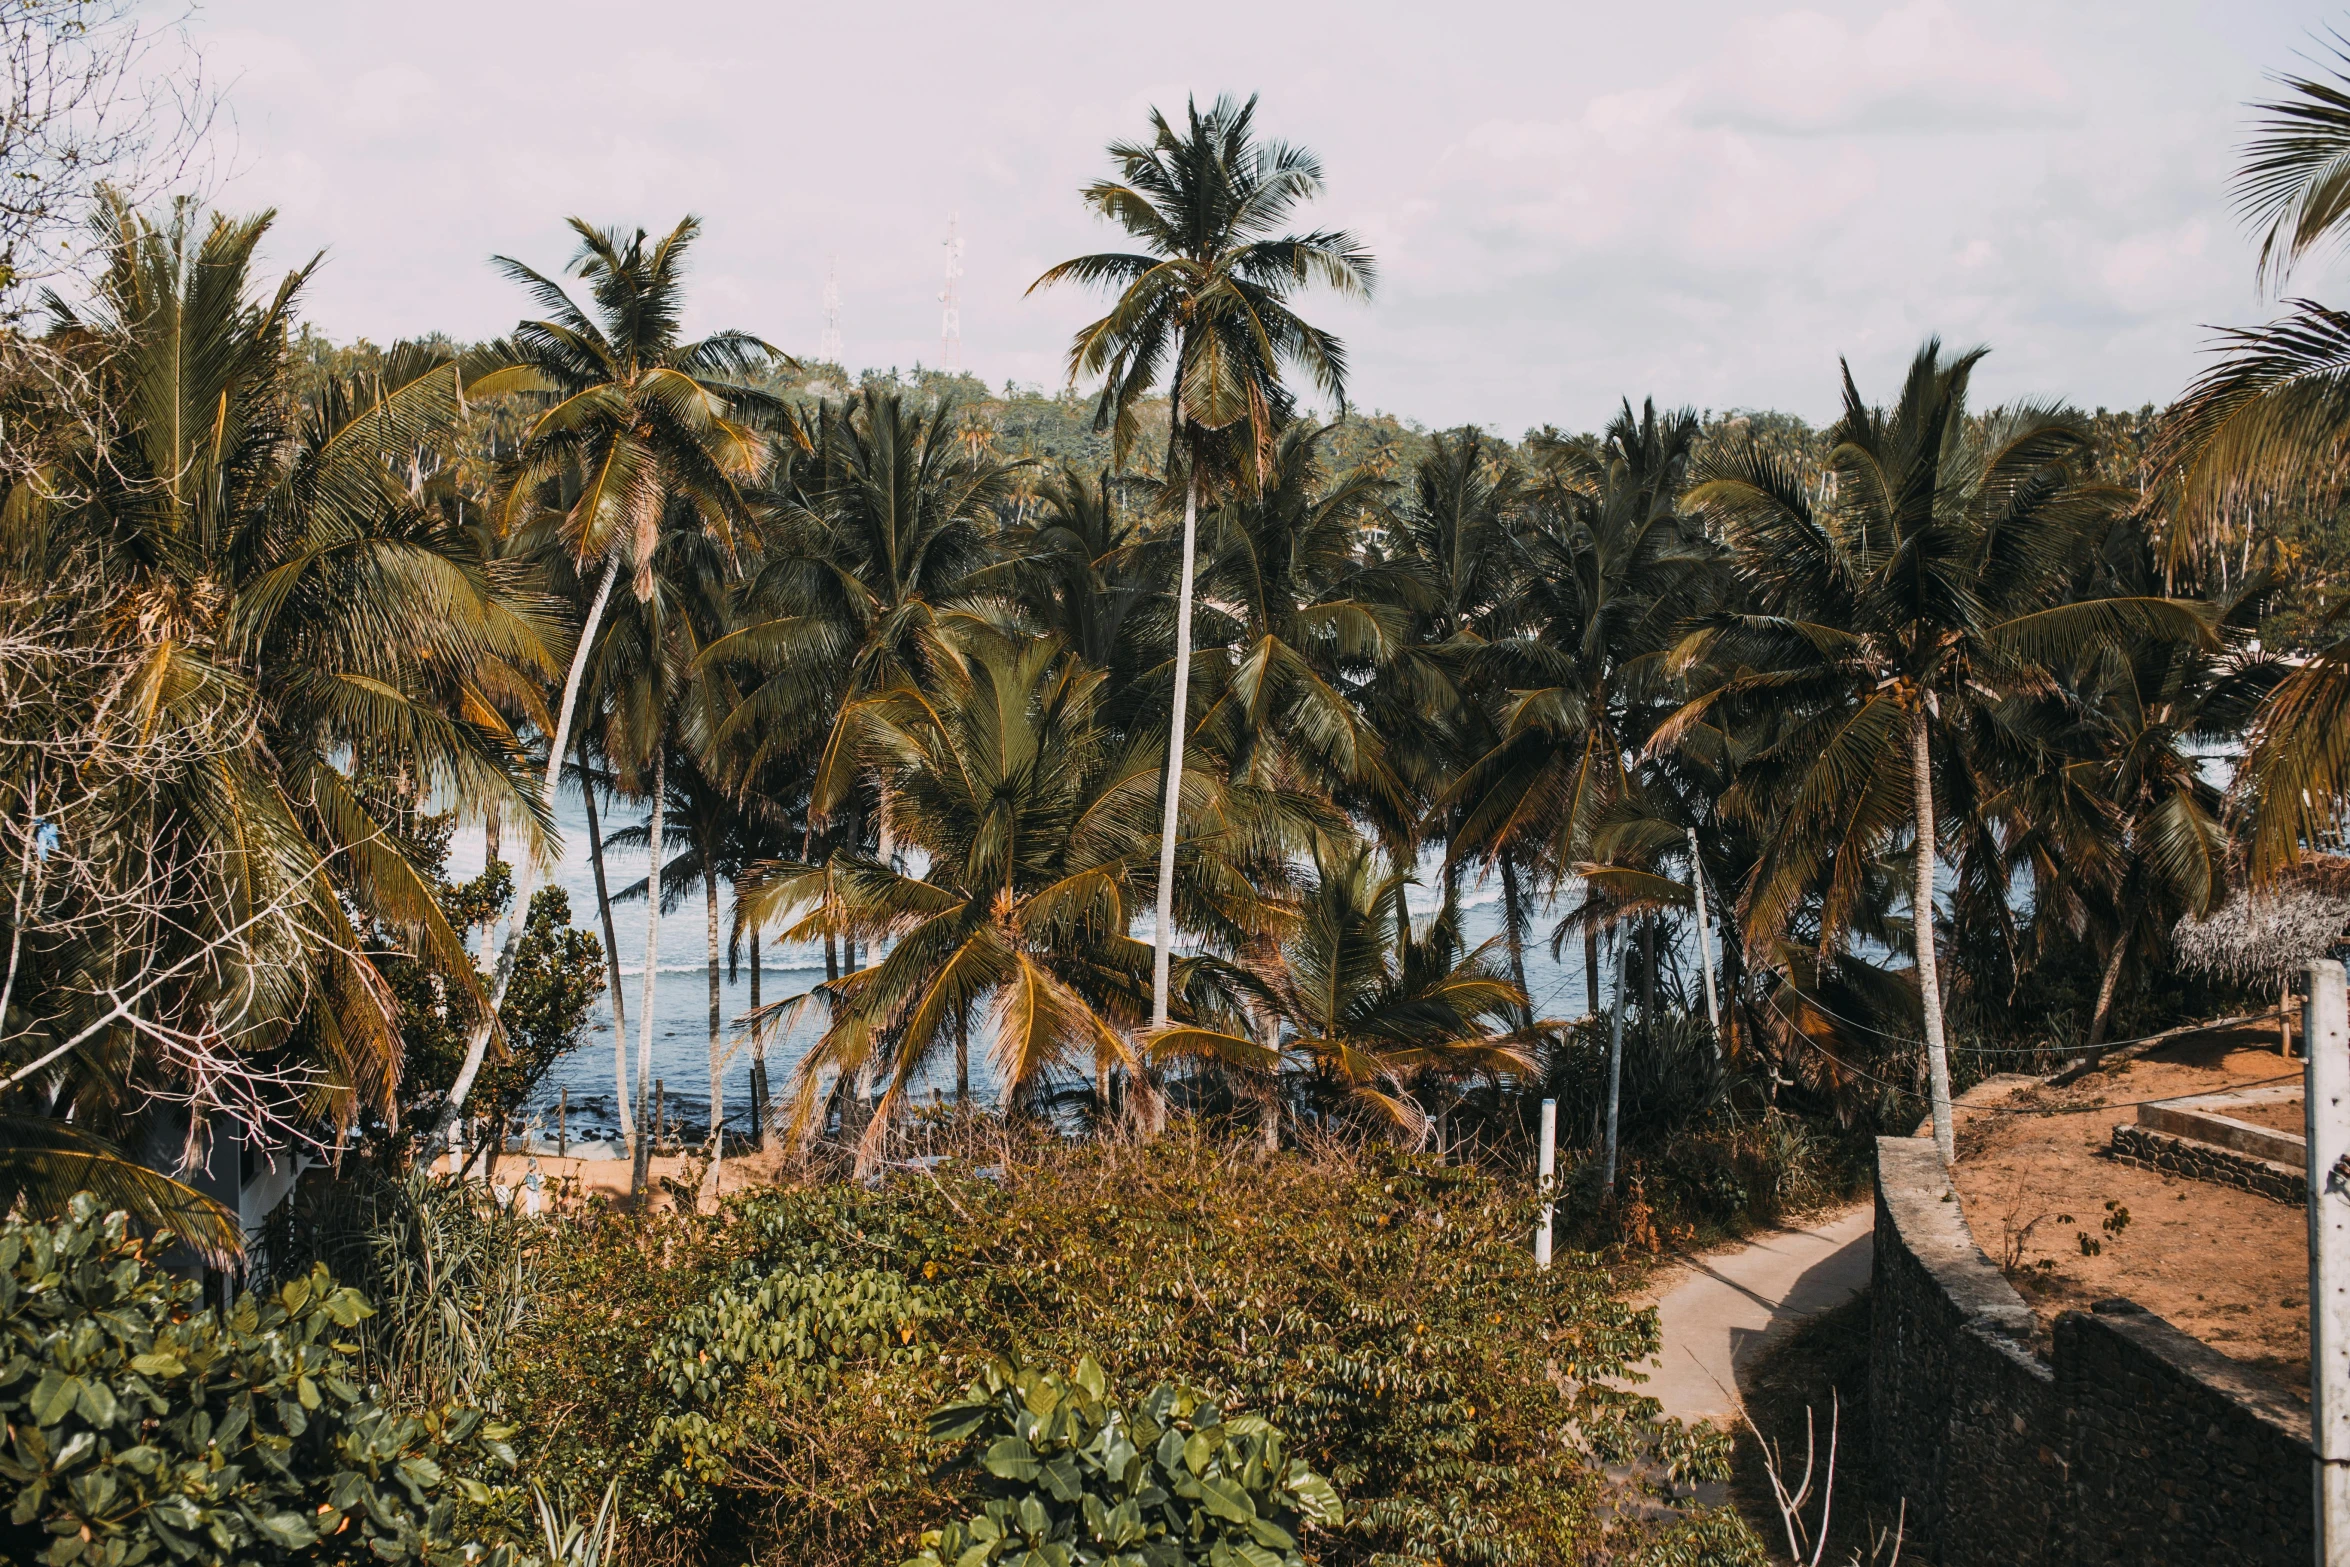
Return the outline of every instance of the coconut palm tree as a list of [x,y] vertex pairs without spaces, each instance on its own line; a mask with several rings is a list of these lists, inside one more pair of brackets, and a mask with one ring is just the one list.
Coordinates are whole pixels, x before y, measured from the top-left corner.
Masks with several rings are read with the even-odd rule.
[[1151,1048],[1162,1056],[1203,1056],[1278,1073],[1284,1060],[1302,1061],[1318,1089],[1417,1144],[1430,1124],[1422,1092],[1433,1084],[1527,1070],[1531,1058],[1509,1034],[1525,995],[1492,967],[1492,944],[1464,953],[1452,908],[1416,930],[1403,905],[1411,872],[1384,867],[1377,850],[1356,840],[1326,839],[1315,848],[1316,877],[1279,949],[1279,961],[1256,976],[1280,1024],[1277,1043],[1193,1024],[1154,1033]]
[[[2175,572],[2222,553],[2238,531],[2247,568],[2257,519],[2279,507],[2337,502],[2350,469],[2350,313],[2305,298],[2289,300],[2286,316],[2265,326],[2222,333],[2219,359],[2167,413],[2150,462],[2169,507],[2166,565]],[[2252,726],[2234,790],[2253,822],[2248,863],[2256,881],[2267,882],[2297,865],[2307,849],[2340,844],[2350,816],[2350,601],[2336,606],[2312,655],[2279,684]],[[2258,105],[2263,117],[2234,183],[2238,206],[2261,233],[2261,281],[2282,289],[2297,261],[2350,235],[2350,75],[2350,53],[2336,46],[2334,67],[2285,79],[2286,96]]]
[[[756,529],[747,489],[765,470],[769,444],[758,427],[784,424],[778,401],[743,382],[784,358],[762,340],[733,329],[688,342],[681,333],[685,260],[701,225],[690,215],[657,242],[568,220],[581,242],[569,270],[587,284],[590,305],[583,309],[559,282],[516,260],[499,256],[497,263],[547,315],[520,323],[499,353],[546,404],[525,431],[507,472],[502,521],[507,530],[542,520],[586,593],[579,639],[548,729],[543,798],[552,802],[564,766],[581,686],[621,565],[630,564],[638,603],[654,598],[656,564],[664,534],[681,528],[698,532],[730,558]],[[469,1035],[467,1057],[450,1095],[449,1117],[460,1112],[490,1038],[486,1019]],[[509,980],[523,922],[511,924],[491,979],[492,1013]],[[526,855],[517,870],[516,908],[528,907],[536,861]]]
[[[921,859],[919,874],[874,856],[836,852],[826,866],[772,865],[747,873],[738,894],[743,919],[768,924],[805,913],[797,938],[825,925],[889,950],[833,986],[833,1019],[799,1067],[789,1124],[805,1136],[821,1104],[822,1080],[879,1071],[884,1093],[858,1149],[861,1170],[878,1158],[893,1114],[927,1063],[964,1036],[965,1019],[989,1011],[995,1068],[1009,1104],[1021,1103],[1055,1069],[1131,1062],[1128,1037],[1145,1014],[1148,952],[1127,934],[1135,891],[1148,880],[1154,838],[1155,744],[1121,740],[1097,719],[1104,676],[1070,657],[1054,638],[1021,640],[974,628],[920,686],[897,686],[860,707],[861,746],[884,767],[893,839]],[[1230,872],[1185,876],[1187,917],[1245,932],[1254,918],[1254,888]],[[1182,870],[1216,856],[1213,780],[1194,774],[1184,781],[1189,826]]]
[[1322,191],[1321,165],[1306,149],[1256,137],[1253,96],[1243,104],[1220,97],[1204,117],[1191,102],[1181,131],[1153,109],[1150,140],[1112,144],[1118,175],[1086,188],[1086,204],[1133,235],[1141,250],[1080,256],[1049,269],[1030,289],[1073,282],[1117,291],[1110,313],[1078,331],[1068,355],[1070,378],[1102,376],[1094,427],[1111,431],[1116,462],[1123,463],[1139,431],[1140,408],[1166,375],[1171,405],[1167,473],[1184,473],[1184,510],[1152,979],[1154,1027],[1167,1023],[1179,791],[1185,769],[1196,539],[1203,466],[1213,458],[1207,436],[1239,429],[1242,469],[1269,464],[1274,437],[1295,405],[1283,372],[1295,367],[1343,409],[1345,357],[1341,341],[1295,315],[1288,302],[1297,289],[1316,282],[1348,297],[1367,298],[1376,276],[1372,258],[1349,233],[1326,230],[1273,237],[1295,208]]
[[1000,542],[1003,562],[978,574],[974,585],[1006,593],[1034,627],[1059,638],[1073,655],[1107,674],[1103,710],[1106,721],[1123,730],[1137,721],[1146,653],[1143,625],[1152,580],[1139,521],[1107,467],[1087,478],[1071,463],[1043,474],[1024,520],[1006,531]]
[[1367,521],[1381,514],[1393,485],[1374,469],[1359,467],[1332,475],[1322,460],[1322,445],[1334,427],[1298,422],[1282,431],[1261,484],[1232,496],[1206,518],[1207,550],[1197,575],[1215,606],[1204,641],[1220,653],[1208,703],[1194,730],[1196,739],[1224,759],[1232,778],[1266,784],[1282,779],[1323,795],[1352,789],[1373,800],[1392,800],[1396,789],[1383,764],[1382,741],[1358,706],[1356,684],[1399,654],[1411,626],[1411,605],[1421,597],[1419,577],[1407,564],[1362,561],[1358,544]]
[[[601,745],[627,792],[648,802],[643,832],[608,835],[605,843],[643,842],[652,866],[666,867],[668,810],[681,795],[700,812],[707,810],[708,785],[698,795],[684,786],[698,774],[711,770],[718,725],[734,704],[736,692],[726,669],[703,659],[704,652],[730,626],[730,562],[721,543],[699,529],[679,525],[665,531],[656,549],[653,594],[642,602],[632,597],[610,613],[587,673],[590,691],[600,700]],[[675,902],[669,897],[646,900],[646,933],[641,967],[634,1115],[641,1133],[651,1089],[662,917]],[[641,1135],[635,1140],[632,1191],[641,1193],[649,1176],[650,1140]],[[717,954],[714,924],[710,959],[715,974]]]
[[[298,398],[288,328],[311,267],[256,291],[252,259],[271,218],[210,219],[184,201],[158,222],[116,202],[101,214],[104,265],[86,306],[52,301],[54,351],[86,366],[106,436],[8,500],[8,561],[27,583],[74,596],[114,689],[70,715],[10,704],[12,720],[95,745],[65,773],[41,774],[50,746],[11,746],[10,819],[47,826],[46,867],[19,864],[13,919],[43,920],[69,892],[68,863],[92,875],[73,941],[10,938],[28,964],[13,972],[5,1090],[38,1080],[46,1108],[96,1136],[117,1135],[149,1091],[186,1105],[197,1127],[242,1091],[248,1118],[271,1102],[287,1124],[349,1126],[363,1110],[389,1111],[403,1061],[387,988],[365,953],[354,918],[408,933],[449,980],[459,1006],[487,1014],[461,934],[450,927],[399,826],[401,806],[434,791],[538,817],[501,704],[549,675],[563,652],[560,617],[522,565],[494,560],[426,494],[418,474],[447,453],[475,365],[403,348],[367,378],[329,378]],[[152,762],[116,795],[72,784],[114,754]]]
[[[1699,427],[1688,410],[1661,414],[1648,402],[1636,416],[1627,402],[1597,442],[1539,440],[1521,525],[1515,529],[1511,579],[1518,591],[1498,619],[1512,630],[1475,654],[1481,680],[1510,694],[1488,749],[1462,770],[1441,803],[1456,814],[1447,858],[1499,860],[1506,853],[1554,889],[1593,857],[1593,837],[1605,812],[1635,791],[1631,760],[1672,695],[1661,661],[1684,620],[1712,603],[1719,586],[1719,554],[1681,509],[1681,498]],[[1595,1010],[1598,997],[1597,904],[1574,919],[1585,935],[1586,1002]]]
[[[1499,744],[1507,691],[1495,682],[1489,649],[1517,626],[1512,612],[1520,595],[1518,533],[1524,501],[1522,474],[1479,430],[1467,429],[1435,436],[1428,454],[1415,464],[1388,521],[1391,557],[1410,566],[1416,587],[1413,622],[1396,655],[1370,681],[1364,697],[1372,728],[1381,737],[1389,771],[1413,802],[1413,815],[1451,843],[1464,806],[1436,807],[1461,772]],[[1444,869],[1449,893],[1460,866],[1480,858],[1500,874],[1511,981],[1525,992],[1524,945],[1529,926],[1522,850],[1506,840],[1480,854],[1448,855]]]
[[1947,1054],[1934,925],[1937,847],[1952,825],[1935,796],[1961,787],[1959,769],[1937,770],[1937,732],[1949,738],[1968,709],[2044,678],[2048,660],[2084,658],[2095,646],[2146,637],[2204,641],[2207,619],[2195,606],[2154,595],[2071,598],[2075,580],[2131,497],[2087,478],[2089,435],[2078,418],[2024,405],[1969,422],[1965,394],[1981,349],[1946,359],[1932,340],[1916,356],[1893,409],[1871,408],[1845,372],[1843,415],[1834,433],[1835,502],[1815,493],[1784,463],[1751,443],[1707,463],[1687,502],[1722,530],[1752,595],[1752,608],[1715,611],[1673,651],[1676,671],[1707,661],[1736,673],[1686,706],[1658,732],[1663,745],[1727,696],[1766,692],[1804,718],[1786,729],[1739,809],[1773,809],[1777,823],[1744,897],[1748,943],[1769,943],[1802,903],[1812,910],[1821,952],[1841,941],[1868,897],[1878,857],[1904,833],[1912,841],[1912,926],[1935,1138],[1945,1161],[1953,1156]]
[[[2003,904],[2019,868],[2034,880],[2033,908],[2101,949],[2101,975],[2086,1042],[2092,1050],[2103,1042],[2126,967],[2162,955],[2179,920],[2205,916],[2227,897],[2229,862],[2239,849],[2227,827],[2223,791],[2203,774],[2208,749],[2241,736],[2291,668],[2259,645],[2260,616],[2283,584],[2274,570],[2258,569],[2207,602],[2214,638],[2207,644],[2151,640],[2130,644],[2101,643],[2074,667],[2058,666],[2056,690],[2033,691],[1989,707],[1978,716],[1968,749],[2029,753],[2039,765],[2009,766],[1997,792],[1986,791],[1980,814],[2006,827],[2005,842],[1987,877]],[[2100,566],[2121,590],[2152,591],[2161,574],[2144,537],[2132,534]]]
[[992,562],[997,505],[1007,497],[1012,465],[972,450],[958,435],[954,405],[943,399],[925,415],[894,390],[870,390],[802,421],[798,435],[806,448],[766,500],[773,510],[772,533],[756,571],[741,591],[737,623],[702,654],[704,664],[747,666],[756,676],[716,731],[717,744],[738,749],[744,766],[756,769],[773,756],[820,742],[811,811],[819,826],[852,800],[858,781],[869,773],[853,743],[864,704],[918,683],[955,658],[943,626],[972,590],[971,575]]

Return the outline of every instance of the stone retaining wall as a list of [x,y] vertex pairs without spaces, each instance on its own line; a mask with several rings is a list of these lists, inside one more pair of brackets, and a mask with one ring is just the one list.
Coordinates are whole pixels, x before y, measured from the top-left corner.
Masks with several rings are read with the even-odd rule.
[[2115,1124],[2110,1145],[2113,1156],[2123,1162],[2202,1181],[2233,1187],[2296,1206],[2307,1203],[2307,1184],[2305,1171],[2194,1138],[2182,1137],[2146,1125]]
[[1910,1543],[1903,1560],[1952,1567],[2076,1567],[2175,1562],[2303,1567],[2312,1557],[2308,1416],[2242,1367],[2125,1300],[2058,1319],[2052,1360],[2034,1353],[2035,1315],[1975,1242],[1930,1140],[1879,1139],[1870,1371],[1877,1505],[1888,1514],[1905,1504]]

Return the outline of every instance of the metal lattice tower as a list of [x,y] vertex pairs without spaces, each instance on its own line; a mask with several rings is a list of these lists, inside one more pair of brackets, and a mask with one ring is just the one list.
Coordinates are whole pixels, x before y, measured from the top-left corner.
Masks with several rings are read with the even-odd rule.
[[837,256],[831,262],[823,294],[824,314],[824,327],[819,347],[818,358],[825,362],[845,365],[839,323],[839,293],[837,275]]
[[959,231],[959,213],[951,214],[946,246],[947,257],[944,286],[939,296],[942,303],[942,339],[941,358],[942,368],[951,371],[961,369],[960,282],[964,270],[962,261],[964,246]]

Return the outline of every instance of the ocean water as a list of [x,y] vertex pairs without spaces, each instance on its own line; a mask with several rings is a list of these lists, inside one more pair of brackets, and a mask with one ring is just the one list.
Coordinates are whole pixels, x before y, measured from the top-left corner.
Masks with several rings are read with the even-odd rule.
[[[708,1125],[710,1069],[709,960],[704,901],[698,890],[662,916],[659,961],[653,980],[652,1074],[665,1087],[671,1121],[697,1134]],[[821,1029],[821,1001],[759,1032],[745,1025],[751,990],[748,962],[728,977],[720,955],[720,1076],[727,1125],[748,1131],[752,1064],[763,1053],[774,1098],[785,1100],[809,1045]],[[558,1096],[566,1097],[571,1134],[618,1131],[612,1020],[608,995],[600,1000],[581,1046],[558,1064],[529,1108],[551,1130]],[[1584,991],[1580,937],[1570,939],[1559,962],[1551,957],[1549,936],[1557,911],[1538,902],[1525,959],[1537,1017],[1570,1018],[1590,1010]],[[552,879],[570,895],[573,923],[600,936],[584,808],[576,788],[566,783],[556,809],[565,851]],[[642,899],[615,904],[614,916],[628,1023],[631,1070],[642,1029],[646,904]],[[811,992],[824,978],[821,946],[762,942],[761,1001],[769,1005]],[[1472,946],[1499,933],[1502,897],[1497,883],[1464,887],[1462,914]],[[973,1092],[983,1103],[996,1103],[1001,1082],[988,1057],[988,1032],[980,1019],[971,1037]],[[460,880],[477,874],[482,864],[484,840],[477,826],[460,830],[451,843],[450,873]],[[645,877],[649,856],[642,850],[614,850],[606,856],[607,879],[614,892]],[[1432,912],[1438,893],[1432,859],[1409,896],[1415,914]],[[936,1078],[916,1083],[916,1101],[952,1094],[952,1061],[947,1059]],[[638,820],[624,809],[599,812],[605,833]],[[720,882],[721,943],[734,916],[728,887]],[[1684,940],[1684,964],[1694,960],[1693,943]]]

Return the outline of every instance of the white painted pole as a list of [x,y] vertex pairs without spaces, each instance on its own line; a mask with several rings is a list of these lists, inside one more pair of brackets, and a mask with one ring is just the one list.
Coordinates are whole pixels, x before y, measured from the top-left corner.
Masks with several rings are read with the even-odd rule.
[[1721,1025],[1712,955],[1710,924],[1697,830],[1693,826],[1688,829],[1688,840],[1691,854],[1692,889],[1698,927],[1699,955],[1709,1019],[1714,1038],[1714,1049],[1718,1058],[1721,1051]]
[[1534,1254],[1538,1269],[1546,1270],[1551,1266],[1553,1241],[1553,1204],[1550,1200],[1555,1181],[1557,1101],[1547,1097],[1541,1104],[1538,1152],[1538,1189],[1544,1200],[1534,1239]]
[[2310,1282],[2309,1300],[2317,1560],[2319,1567],[2350,1567],[2350,999],[2346,999],[2344,966],[2338,962],[2320,958],[2310,963],[2304,1013],[2305,1121],[2308,1174]]

